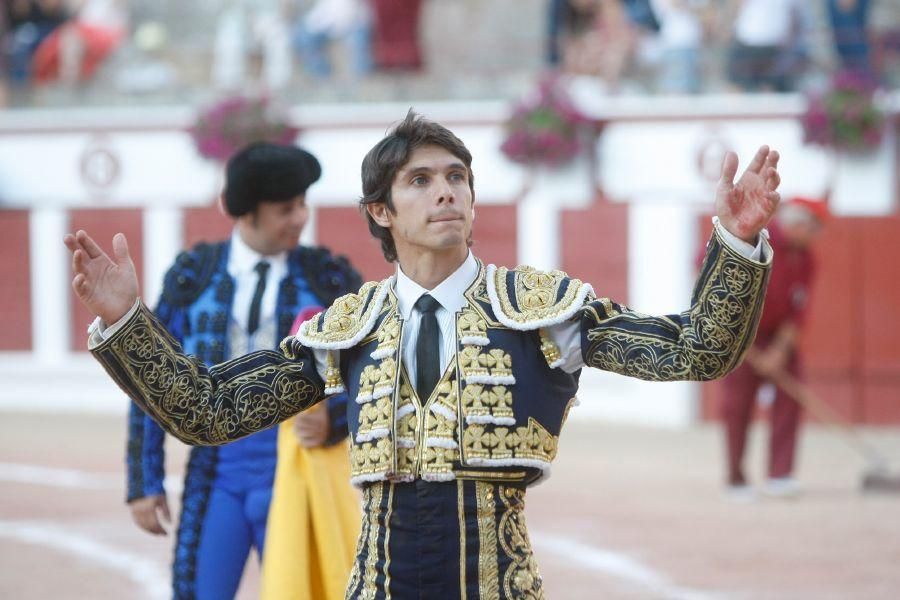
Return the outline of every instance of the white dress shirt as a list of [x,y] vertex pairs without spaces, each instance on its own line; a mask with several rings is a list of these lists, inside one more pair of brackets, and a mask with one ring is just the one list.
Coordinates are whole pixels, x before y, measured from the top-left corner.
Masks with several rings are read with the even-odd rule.
[[[287,274],[287,251],[275,255],[265,256],[252,249],[241,238],[236,227],[232,232],[230,250],[227,265],[228,274],[233,278],[235,285],[231,314],[231,319],[246,333],[248,324],[250,307],[259,277],[255,267],[262,259],[271,264],[266,277],[266,287],[261,301],[259,331],[267,328],[270,321],[274,321],[280,283]],[[265,348],[272,348],[272,344],[266,344]],[[252,343],[251,339],[251,346],[260,347]]]
[[398,307],[403,324],[402,351],[402,361],[405,366],[410,382],[414,389],[416,385],[416,344],[422,314],[413,307],[422,295],[429,294],[441,305],[435,312],[440,331],[440,369],[442,375],[456,351],[457,346],[455,320],[457,314],[467,303],[463,293],[476,281],[479,270],[478,263],[470,252],[461,266],[431,291],[425,289],[406,276],[402,269],[398,265],[394,291],[398,300]]

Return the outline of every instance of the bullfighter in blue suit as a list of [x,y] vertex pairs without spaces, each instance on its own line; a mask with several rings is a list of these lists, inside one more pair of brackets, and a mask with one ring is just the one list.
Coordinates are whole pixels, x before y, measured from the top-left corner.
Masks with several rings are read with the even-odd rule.
[[[322,173],[316,158],[297,147],[260,143],[246,147],[228,162],[222,201],[235,224],[231,239],[212,244],[202,243],[181,254],[168,272],[155,314],[186,350],[210,366],[254,350],[274,348],[288,334],[297,312],[307,306],[328,306],[336,297],[359,288],[360,277],[343,257],[336,258],[324,249],[296,245],[308,214],[305,199],[306,190]],[[173,564],[173,596],[178,599],[234,597],[251,547],[261,555],[276,465],[277,428],[270,428],[218,448],[192,448],[187,468]],[[128,475],[128,501],[137,525],[154,534],[166,533],[159,518],[169,519],[164,485],[164,431],[133,402],[129,419],[127,455]],[[340,394],[327,401],[328,420],[319,415],[324,443],[333,444],[347,436],[346,397]]]

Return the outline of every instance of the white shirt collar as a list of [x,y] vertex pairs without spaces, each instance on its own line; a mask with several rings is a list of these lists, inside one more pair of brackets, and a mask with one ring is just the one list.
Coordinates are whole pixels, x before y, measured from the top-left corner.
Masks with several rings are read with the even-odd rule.
[[478,274],[478,264],[473,254],[469,252],[466,259],[461,266],[432,290],[427,290],[406,276],[398,264],[395,288],[401,317],[405,320],[408,320],[416,302],[423,294],[428,293],[436,299],[444,309],[451,313],[455,313],[461,310],[466,304],[464,293],[472,285]]
[[270,273],[274,271],[280,271],[279,267],[286,265],[287,257],[287,252],[282,252],[278,254],[269,256],[265,256],[254,250],[243,241],[236,226],[232,231],[230,249],[228,261],[228,272],[233,277],[238,277],[253,272],[255,267],[260,260],[266,260],[276,269],[270,269]]

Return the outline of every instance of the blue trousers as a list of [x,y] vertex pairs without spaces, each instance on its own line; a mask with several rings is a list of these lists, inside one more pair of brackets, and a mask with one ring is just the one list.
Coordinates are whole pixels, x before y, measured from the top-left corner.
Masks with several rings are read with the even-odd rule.
[[258,557],[261,561],[265,537],[266,522],[273,489],[270,485],[241,490],[234,487],[214,487],[211,493],[207,510],[201,530],[201,537],[197,555],[196,589],[198,600],[219,600],[235,597],[251,548],[256,548]]

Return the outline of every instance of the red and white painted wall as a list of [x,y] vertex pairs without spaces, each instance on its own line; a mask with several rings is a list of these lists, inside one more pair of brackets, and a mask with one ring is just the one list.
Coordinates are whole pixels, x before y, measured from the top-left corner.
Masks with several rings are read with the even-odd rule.
[[[803,339],[809,383],[836,409],[857,423],[900,424],[900,286],[896,285],[900,247],[896,118],[880,151],[864,159],[837,160],[802,145],[796,117],[802,109],[801,99],[790,96],[580,100],[605,125],[589,156],[561,171],[527,170],[508,162],[499,151],[506,106],[500,103],[422,104],[416,109],[453,129],[473,151],[476,180],[475,253],[485,261],[562,269],[593,284],[597,293],[626,303],[643,312],[676,312],[686,307],[694,275],[693,258],[707,236],[714,184],[723,151],[734,148],[745,162],[759,144],[767,143],[782,151],[783,194],[818,194],[834,172],[834,218],[816,248],[822,262],[809,325]],[[227,236],[231,223],[213,205],[221,184],[220,167],[198,158],[185,131],[193,115],[186,107],[55,111],[32,110],[0,112],[0,375],[0,409],[124,410],[125,402],[85,352],[85,328],[92,319],[71,294],[68,256],[61,239],[65,232],[82,227],[107,244],[115,232],[125,232],[149,301],[158,295],[163,272],[181,247]],[[308,194],[314,212],[303,241],[323,244],[348,256],[367,278],[382,278],[391,272],[358,212],[359,166],[363,155],[408,108],[404,105],[343,105],[299,108],[294,115],[303,131],[297,141],[321,158],[324,178]],[[715,416],[717,386],[688,383],[650,384],[594,372],[584,374],[579,407],[572,415],[676,426]]]

